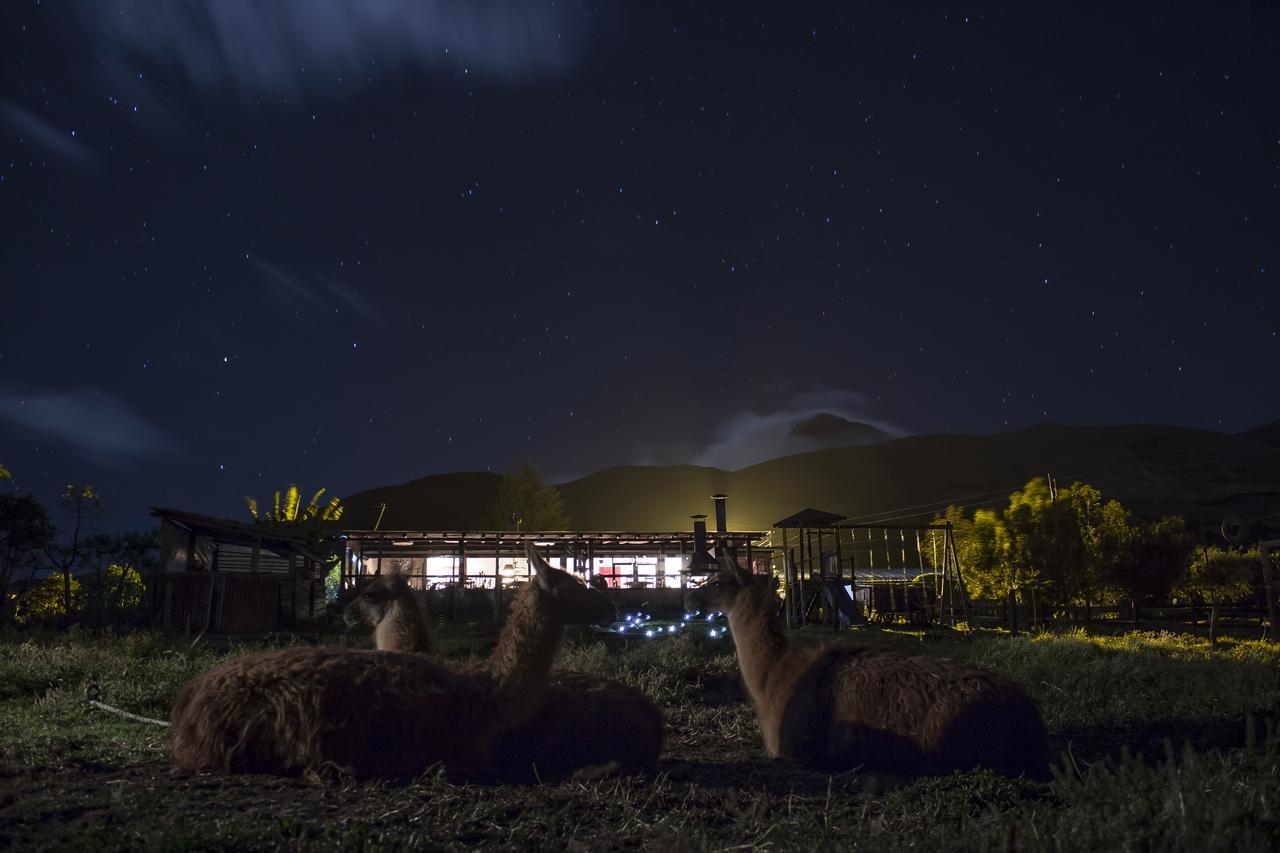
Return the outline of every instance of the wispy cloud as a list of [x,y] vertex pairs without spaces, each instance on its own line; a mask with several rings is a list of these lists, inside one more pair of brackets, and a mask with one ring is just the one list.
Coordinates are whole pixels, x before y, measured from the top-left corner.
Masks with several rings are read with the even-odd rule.
[[29,143],[71,166],[86,171],[96,168],[98,164],[98,154],[71,134],[74,128],[61,129],[39,115],[32,113],[9,101],[0,101],[0,120],[11,129],[19,139]]
[[168,434],[144,420],[121,399],[103,392],[83,389],[70,391],[50,391],[26,395],[0,395],[0,420],[18,431],[66,443],[90,460],[109,466],[119,466],[140,458],[153,457],[173,451],[177,444]]
[[400,71],[443,66],[467,74],[504,75],[565,70],[581,47],[588,16],[572,3],[548,4],[514,0],[272,0],[120,0],[110,3],[72,3],[62,11],[103,48],[103,54],[150,69],[179,69],[197,89],[207,92],[236,92],[249,102],[265,95],[291,95],[316,89],[353,91]]
[[312,283],[302,277],[255,256],[250,256],[250,260],[267,282],[275,286],[286,296],[316,307],[332,307],[336,301],[372,321],[381,321],[381,314],[371,303],[352,289],[326,276],[318,276],[318,283]]
[[734,470],[749,466],[772,458],[813,450],[828,446],[826,442],[791,432],[796,425],[818,414],[831,414],[852,422],[865,424],[895,437],[907,434],[901,428],[869,415],[873,407],[869,398],[855,392],[842,390],[830,390],[797,395],[775,410],[768,412],[742,411],[734,413],[722,421],[713,432],[713,440],[694,458],[695,464]]

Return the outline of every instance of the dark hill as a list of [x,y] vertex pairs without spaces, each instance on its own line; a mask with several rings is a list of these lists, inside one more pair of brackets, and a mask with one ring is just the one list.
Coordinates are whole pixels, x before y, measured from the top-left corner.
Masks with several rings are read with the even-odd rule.
[[[1229,514],[1250,518],[1280,511],[1280,444],[1266,427],[1235,435],[1170,426],[1068,426],[1048,424],[995,435],[936,435],[908,437],[870,446],[836,448],[782,457],[733,472],[693,466],[611,467],[560,486],[578,529],[686,530],[690,513],[711,513],[710,494],[727,492],[730,527],[762,529],[806,505],[852,517],[883,513],[878,518],[922,523],[946,502],[1003,507],[1009,494],[1032,477],[1052,472],[1064,486],[1077,479],[1097,486],[1107,498],[1117,498],[1141,518],[1177,513],[1213,525]],[[379,500],[389,503],[381,528],[475,528],[492,500],[498,474],[450,474],[363,492],[348,499],[351,527],[371,525]]]
[[344,499],[346,507],[343,523],[348,529],[372,529],[380,512],[379,504],[387,504],[378,530],[476,530],[495,500],[501,475],[488,472],[458,472],[426,476],[400,485],[377,487],[362,491]]

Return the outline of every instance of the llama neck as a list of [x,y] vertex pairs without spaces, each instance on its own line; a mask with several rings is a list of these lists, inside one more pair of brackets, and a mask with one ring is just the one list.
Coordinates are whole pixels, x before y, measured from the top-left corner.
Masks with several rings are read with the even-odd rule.
[[752,696],[758,700],[766,694],[773,671],[781,662],[789,644],[777,624],[776,613],[778,604],[777,597],[765,582],[757,582],[741,592],[728,619],[734,640],[744,681]]
[[511,729],[523,723],[538,707],[547,684],[552,664],[563,638],[563,626],[552,616],[550,596],[535,582],[530,582],[513,602],[497,644],[488,661],[488,668],[498,695],[504,706],[504,728]]
[[415,600],[395,599],[375,629],[375,645],[380,650],[413,653],[428,653],[432,651],[429,633],[420,609]]

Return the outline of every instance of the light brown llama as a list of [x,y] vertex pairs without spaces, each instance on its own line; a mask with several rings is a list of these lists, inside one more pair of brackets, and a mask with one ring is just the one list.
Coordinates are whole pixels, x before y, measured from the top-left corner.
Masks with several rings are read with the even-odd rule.
[[938,658],[875,651],[840,645],[791,647],[776,622],[779,603],[770,577],[741,570],[732,554],[725,553],[719,570],[689,596],[691,607],[727,614],[744,681],[756,708],[765,746],[771,755],[829,771],[857,768],[906,775],[942,773],[981,766],[1012,776],[1021,775],[1042,779],[1048,777],[1049,749],[1045,726],[1035,702],[1018,686],[1003,676]]
[[436,651],[435,639],[421,605],[405,579],[401,575],[395,573],[376,577],[361,587],[356,595],[343,610],[344,623],[350,627],[361,625],[373,628],[375,645],[378,650],[432,654]]
[[296,774],[332,765],[360,778],[410,778],[440,762],[452,778],[485,778],[496,770],[495,746],[500,735],[523,724],[537,710],[566,624],[588,624],[613,619],[613,608],[606,598],[570,575],[539,562],[535,578],[514,601],[497,646],[486,667],[459,671],[417,654],[325,648],[298,648],[242,656],[192,679],[180,691],[170,716],[169,740],[174,763],[179,769]]
[[[522,725],[502,735],[495,750],[502,777],[511,779],[558,778],[586,768],[616,765],[623,774],[655,769],[665,736],[662,715],[654,703],[637,688],[601,676],[557,670],[552,673],[541,703],[532,716]],[[363,624],[374,629],[374,640],[378,649],[430,654],[435,650],[421,609],[415,606],[383,606],[386,600],[406,595],[412,603],[412,594],[401,578],[383,577],[369,583],[343,613],[348,624]],[[543,560],[535,552],[530,560]]]

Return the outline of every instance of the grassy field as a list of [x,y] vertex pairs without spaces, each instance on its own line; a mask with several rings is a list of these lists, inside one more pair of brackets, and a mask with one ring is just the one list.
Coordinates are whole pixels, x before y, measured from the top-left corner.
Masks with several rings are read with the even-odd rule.
[[[84,704],[85,685],[96,679],[107,703],[164,719],[176,690],[188,677],[242,651],[264,645],[146,634],[102,638],[76,634],[0,638],[0,848],[114,850],[553,848],[574,850],[649,849],[1098,850],[1273,850],[1280,846],[1280,737],[1271,728],[1280,703],[1280,650],[1256,642],[1226,642],[1216,648],[1184,636],[1145,634],[1093,638],[1080,634],[1021,637],[867,630],[839,640],[951,657],[1007,673],[1025,686],[1040,703],[1062,760],[1053,783],[1039,784],[977,772],[914,781],[852,773],[830,778],[767,759],[742,689],[730,641],[682,637],[610,647],[590,639],[568,645],[560,666],[601,673],[638,685],[662,705],[668,723],[667,749],[658,775],[536,786],[453,786],[434,773],[406,786],[266,777],[172,776],[165,760],[163,730],[111,717]],[[492,638],[479,631],[455,631],[444,638],[451,657],[484,652]],[[799,636],[801,642],[829,641],[825,631]]]

